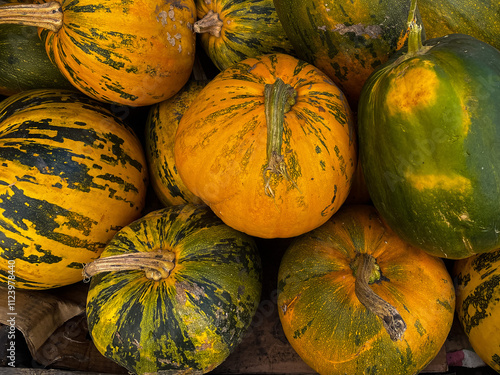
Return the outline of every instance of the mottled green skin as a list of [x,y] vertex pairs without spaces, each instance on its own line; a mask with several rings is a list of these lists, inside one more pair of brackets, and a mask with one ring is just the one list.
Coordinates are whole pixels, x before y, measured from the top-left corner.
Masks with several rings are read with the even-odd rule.
[[224,225],[206,206],[185,205],[169,207],[153,212],[120,231],[107,246],[101,257],[127,253],[155,251],[159,249],[175,252],[174,268],[168,277],[157,281],[146,278],[143,271],[125,271],[99,274],[92,277],[87,302],[87,313],[89,329],[96,346],[102,354],[136,374],[153,373],[159,371],[205,373],[222,363],[240,341],[250,324],[260,300],[261,288],[261,269],[260,258],[253,239]]
[[207,32],[200,32],[200,42],[207,54],[218,69],[223,70],[247,58],[272,53],[283,53],[294,54],[293,46],[288,39],[278,17],[272,0],[213,0],[209,2],[204,0],[196,0],[198,18],[202,19],[210,10],[218,14],[219,19],[223,22],[220,36],[214,36]]
[[475,0],[471,1],[463,0],[443,0],[439,1],[431,0],[419,0],[418,5],[426,31],[427,38],[441,37],[448,34],[457,33],[461,33],[475,37],[500,49],[500,2],[488,0]]
[[487,253],[479,254],[456,262],[453,269],[456,286],[457,300],[457,316],[473,348],[483,361],[498,372],[500,372],[500,274],[500,249]]
[[58,88],[71,89],[73,87],[49,59],[40,38],[36,27],[10,24],[0,24],[0,94],[7,95],[11,95],[15,93],[32,89],[51,88]]
[[9,262],[15,262],[15,288],[38,289],[54,288],[80,281],[83,264],[97,258],[116,231],[139,217],[144,206],[147,187],[147,175],[146,162],[139,140],[132,131],[97,102],[76,91],[43,89],[26,91],[11,96],[0,103],[0,283],[7,285]]
[[498,179],[500,160],[500,107],[497,102],[500,95],[500,51],[469,36],[455,34],[446,37],[429,40],[418,54],[405,56],[387,63],[372,75],[363,90],[358,111],[358,120],[361,161],[367,186],[373,202],[383,217],[398,234],[411,243],[436,256],[457,259],[465,258],[477,253],[488,252],[500,246],[498,231],[500,219],[500,186]]
[[389,59],[390,55],[403,46],[407,35],[407,23],[411,1],[389,0],[375,2],[371,0],[341,1],[284,0],[274,0],[277,13],[284,29],[298,57],[316,66],[327,74],[345,93],[354,111],[363,85],[373,70]]

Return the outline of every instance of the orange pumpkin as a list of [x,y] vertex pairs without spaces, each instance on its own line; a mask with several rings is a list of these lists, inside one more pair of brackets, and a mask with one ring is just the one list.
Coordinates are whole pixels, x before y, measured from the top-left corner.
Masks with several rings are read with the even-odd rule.
[[196,19],[196,8],[193,0],[182,0],[171,2],[156,0],[149,1],[83,0],[61,0],[60,2],[52,1],[39,4],[9,4],[0,7],[0,23],[14,23],[37,26],[50,59],[73,85],[84,93],[98,100],[132,106],[144,106],[166,100],[180,90],[189,78],[194,64],[195,36],[192,26]]
[[432,256],[402,240],[384,224],[373,206],[365,205],[346,205],[321,227],[295,239],[283,256],[278,273],[278,307],[281,322],[288,341],[305,362],[320,374],[417,374],[436,356],[444,343],[451,328],[454,316],[455,296],[453,283],[442,259]]
[[296,236],[320,226],[336,212],[348,195],[357,160],[356,140],[351,111],[343,94],[327,76],[314,66],[285,54],[272,54],[244,60],[221,72],[201,91],[181,118],[175,140],[175,160],[180,176],[189,190],[204,201],[228,226],[257,237],[270,238]]

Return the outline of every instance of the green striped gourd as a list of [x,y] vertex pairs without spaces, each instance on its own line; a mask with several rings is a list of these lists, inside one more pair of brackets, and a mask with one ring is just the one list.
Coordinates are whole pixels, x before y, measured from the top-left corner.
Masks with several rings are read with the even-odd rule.
[[226,226],[206,205],[171,206],[152,212],[119,231],[109,243],[100,258],[87,266],[84,271],[91,278],[87,302],[87,316],[89,331],[98,350],[105,356],[115,361],[135,374],[155,374],[159,372],[180,374],[190,373],[197,374],[209,372],[223,362],[239,343],[249,327],[260,300],[261,290],[261,270],[260,257],[253,239]]
[[150,175],[150,181],[156,195],[164,206],[190,203],[201,203],[201,200],[192,193],[186,187],[179,175],[175,165],[174,152],[175,135],[181,118],[196,96],[206,84],[206,81],[191,80],[175,96],[160,103],[155,104],[150,107],[146,125],[145,147],[147,156]]
[[293,48],[284,31],[275,9],[273,0],[249,0],[245,1],[219,0],[208,1],[202,0],[196,0],[198,21],[194,25],[194,31],[199,34],[201,44],[213,63],[219,70],[223,70],[244,59],[270,53],[282,53],[293,54]]
[[135,134],[110,112],[95,101],[76,91],[43,89],[26,91],[9,97],[0,103],[0,229],[0,282],[7,285],[9,265],[15,264],[15,280],[17,288],[44,289],[57,287],[81,281],[83,265],[98,257],[114,233],[140,216],[145,202],[147,179],[146,159],[141,145]]

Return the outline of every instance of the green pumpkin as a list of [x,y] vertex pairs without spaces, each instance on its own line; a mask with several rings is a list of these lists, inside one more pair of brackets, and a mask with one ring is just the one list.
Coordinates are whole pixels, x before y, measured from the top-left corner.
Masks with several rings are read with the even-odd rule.
[[465,258],[475,254],[491,251],[500,246],[497,224],[500,220],[500,204],[498,198],[500,194],[500,107],[497,102],[500,95],[500,51],[470,36],[455,34],[429,40],[422,46],[418,34],[418,27],[412,27],[408,51],[387,63],[371,75],[363,89],[358,110],[358,124],[361,162],[370,197],[382,216],[396,232],[406,240],[436,256],[455,259]]
[[0,24],[0,94],[9,96],[19,92],[32,89],[55,88],[72,89],[73,87],[54,64],[50,60],[40,39],[36,27],[10,24]]
[[104,355],[136,374],[156,373],[161,370],[170,373],[205,373],[211,371],[226,359],[239,343],[249,327],[260,300],[261,290],[261,262],[255,243],[252,238],[223,224],[208,207],[188,204],[184,206],[172,206],[152,212],[119,231],[110,242],[99,259],[85,267],[85,275],[92,276],[87,301],[87,316],[90,334],[98,350]]
[[376,67],[387,61],[392,54],[403,46],[407,38],[408,18],[412,4],[408,1],[392,0],[376,1],[368,0],[354,1],[350,0],[334,1],[296,0],[274,0],[276,11],[284,29],[298,57],[314,65],[323,71],[338,85],[348,98],[351,107],[355,110],[363,84]]

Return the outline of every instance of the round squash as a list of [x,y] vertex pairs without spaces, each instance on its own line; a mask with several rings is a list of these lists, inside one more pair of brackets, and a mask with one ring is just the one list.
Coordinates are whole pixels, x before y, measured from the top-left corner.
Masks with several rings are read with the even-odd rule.
[[278,312],[285,334],[292,347],[309,366],[320,374],[417,374],[436,356],[446,339],[453,321],[455,304],[454,286],[442,259],[430,255],[406,243],[384,224],[373,206],[365,205],[349,205],[342,208],[326,223],[317,229],[296,238],[286,251],[281,261],[278,274]]
[[73,89],[73,87],[53,63],[49,59],[40,38],[36,27],[10,24],[0,25],[0,94],[8,96],[23,91],[46,88],[52,89],[56,88]]
[[497,223],[500,219],[500,184],[497,177],[500,171],[500,109],[497,99],[500,95],[500,51],[470,36],[455,34],[430,40],[421,45],[416,25],[411,32],[408,51],[381,67],[369,78],[363,90],[358,111],[358,129],[361,163],[370,197],[384,219],[404,239],[436,256],[457,259],[465,258],[474,254],[491,251],[500,246]]
[[500,50],[500,2],[487,0],[442,0],[438,1],[432,0],[418,0],[418,5],[422,18],[427,38],[432,38],[441,37],[449,34],[458,33],[469,35],[481,40]]
[[252,238],[225,225],[206,205],[189,205],[182,206],[172,206],[152,212],[119,231],[109,243],[100,258],[85,267],[85,275],[91,278],[86,307],[89,331],[98,350],[105,356],[115,361],[135,374],[151,374],[163,371],[167,373],[207,373],[222,363],[238,344],[249,327],[260,301],[262,272],[259,253]]
[[456,261],[453,270],[456,289],[456,309],[458,318],[473,349],[484,362],[495,370],[500,373],[500,249],[492,252],[479,254],[468,258]]
[[196,0],[198,21],[194,25],[194,31],[199,34],[201,45],[216,67],[221,71],[244,59],[270,53],[282,53],[293,54],[293,48],[285,33],[279,20],[272,0],[252,0],[244,1],[222,0],[207,1],[203,0]]
[[166,206],[190,203],[198,204],[203,202],[187,189],[178,173],[175,163],[174,152],[175,135],[177,131],[178,125],[184,113],[207,82],[205,81],[190,80],[175,96],[160,103],[156,103],[150,107],[146,123],[145,140],[145,146],[150,175],[150,180],[152,187],[161,203]]
[[11,4],[0,7],[0,22],[25,24],[39,27],[39,32],[49,57],[71,84],[86,94],[101,101],[133,106],[145,106],[168,99],[181,89],[188,80],[193,68],[195,51],[195,35],[192,28],[196,18],[196,10],[194,0],[182,0],[171,2],[157,0],[149,1],[140,1],[134,0],[125,2],[113,0],[61,0],[61,2],[53,1],[36,4]]
[[350,0],[334,1],[298,0],[274,0],[277,13],[284,29],[298,57],[316,66],[327,74],[347,96],[352,109],[356,110],[359,97],[363,84],[376,67],[387,61],[392,54],[403,46],[407,38],[408,22],[409,15],[413,13],[410,6],[415,7],[416,1],[385,0],[375,2],[371,0],[354,1]]
[[141,144],[134,133],[99,103],[76,91],[43,89],[26,91],[11,96],[0,103],[0,184],[3,188],[0,197],[0,282],[7,285],[9,265],[15,264],[16,288],[35,289],[45,289],[58,287],[81,281],[83,264],[97,258],[113,235],[121,228],[139,217],[144,206],[147,187],[146,159]]
[[174,147],[176,164],[180,175],[188,189],[210,206],[227,225],[253,236],[265,238],[292,237],[308,231],[324,223],[342,204],[348,195],[357,160],[356,140],[351,111],[343,94],[327,76],[314,66],[285,54],[274,54],[247,59],[218,74],[199,94],[184,114],[179,124]]

